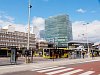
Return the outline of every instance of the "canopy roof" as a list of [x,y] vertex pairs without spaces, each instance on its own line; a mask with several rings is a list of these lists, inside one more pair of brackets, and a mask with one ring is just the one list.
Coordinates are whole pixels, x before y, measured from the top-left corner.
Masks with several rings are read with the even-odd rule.
[[[87,40],[73,40],[68,42],[66,43],[87,43]],[[93,42],[88,41],[88,43],[92,43],[93,45]]]

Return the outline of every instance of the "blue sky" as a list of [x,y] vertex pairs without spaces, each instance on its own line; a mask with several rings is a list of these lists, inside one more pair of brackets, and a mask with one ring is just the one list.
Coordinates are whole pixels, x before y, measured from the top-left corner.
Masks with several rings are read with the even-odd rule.
[[[46,18],[49,18],[47,17],[52,16],[60,14],[68,14],[70,16],[70,20],[72,21],[76,21],[80,20],[87,21],[100,20],[100,14],[99,16],[100,10],[100,5],[99,0],[31,0],[31,5],[33,6],[31,10],[31,19],[35,16]],[[0,0],[0,12],[4,12],[5,14],[10,16],[14,18],[15,19],[14,21],[15,23],[19,23],[26,24],[27,23],[28,11],[28,0]],[[83,10],[81,10],[80,11],[79,13],[77,10],[81,9]],[[83,13],[81,12],[81,11],[83,11]]]
[[[44,19],[50,17],[48,16],[53,16],[61,14],[68,14],[70,19],[71,22],[72,20],[73,37],[74,39],[81,39],[86,36],[81,36],[80,38],[77,36],[82,34],[84,34],[82,33],[86,34],[85,29],[87,28],[82,26],[84,22],[85,23],[89,22],[88,33],[89,38],[93,41],[100,41],[100,35],[96,33],[99,33],[100,31],[100,0],[31,0],[31,6],[32,4],[31,13],[31,26],[38,26],[37,29],[39,29],[39,30],[44,28]],[[16,25],[16,30],[21,30],[26,29],[28,29],[24,27],[27,27],[28,19],[28,0],[0,0],[0,26],[2,26],[3,28],[3,26],[11,24]],[[23,30],[25,31],[27,30]],[[80,29],[77,29],[78,28]]]

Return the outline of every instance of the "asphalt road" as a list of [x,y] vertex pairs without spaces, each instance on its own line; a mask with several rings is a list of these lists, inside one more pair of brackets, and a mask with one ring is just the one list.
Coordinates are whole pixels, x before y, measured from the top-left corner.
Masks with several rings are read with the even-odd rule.
[[69,65],[63,65],[63,64],[60,66],[59,66],[46,67],[34,68],[31,70],[24,71],[11,73],[3,74],[1,75],[99,75],[100,73],[100,61],[96,61],[92,62],[80,63],[77,64]]

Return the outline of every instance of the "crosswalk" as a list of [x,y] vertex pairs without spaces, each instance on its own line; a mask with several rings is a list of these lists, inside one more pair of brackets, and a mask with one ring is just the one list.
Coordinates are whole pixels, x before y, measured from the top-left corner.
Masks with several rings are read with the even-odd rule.
[[48,75],[71,75],[73,74],[76,75],[74,74],[79,75],[90,75],[95,73],[95,71],[88,71],[81,69],[69,68],[58,66],[52,66],[54,67],[50,67],[36,68],[31,71],[36,71],[36,72]]

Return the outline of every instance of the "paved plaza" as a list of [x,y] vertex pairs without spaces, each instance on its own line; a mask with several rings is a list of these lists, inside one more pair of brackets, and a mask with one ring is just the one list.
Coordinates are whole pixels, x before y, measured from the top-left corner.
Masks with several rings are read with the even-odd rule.
[[[94,59],[90,58],[80,59],[72,59],[64,58],[58,59],[54,59],[54,62],[53,59],[45,59],[41,57],[33,57],[33,63],[26,63],[24,62],[24,58],[19,58],[18,63],[19,63],[21,64],[14,65],[10,65],[10,62],[9,65],[0,66],[0,74],[8,73],[22,71],[30,70],[34,68],[47,67],[58,66],[62,65],[66,65],[67,63],[67,65],[80,63],[89,62],[96,61],[100,61],[100,57],[95,57]],[[2,59],[2,60],[6,60],[9,58],[4,58],[6,59]]]

